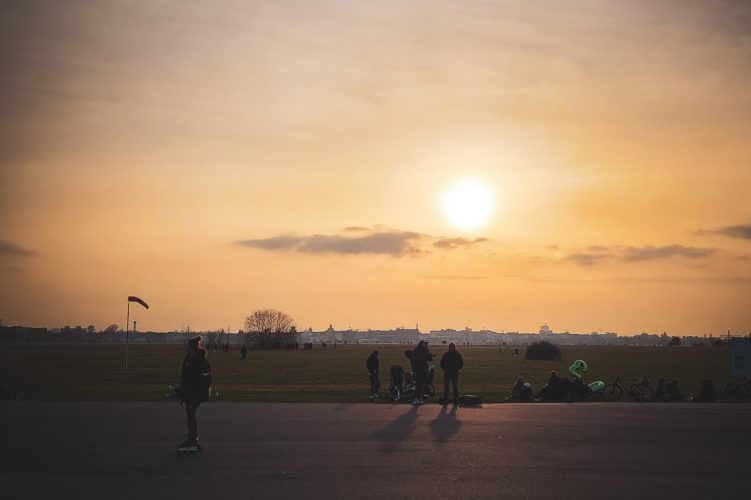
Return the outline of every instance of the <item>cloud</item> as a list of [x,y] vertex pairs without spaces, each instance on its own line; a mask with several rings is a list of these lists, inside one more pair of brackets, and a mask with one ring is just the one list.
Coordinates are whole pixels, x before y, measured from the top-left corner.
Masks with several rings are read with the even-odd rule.
[[588,283],[597,284],[601,283],[642,284],[674,284],[697,285],[736,285],[747,286],[751,285],[751,276],[648,276],[646,277],[614,277],[598,279],[566,279],[547,277],[539,277],[529,278],[529,282],[544,283]]
[[[261,239],[251,239],[236,241],[237,245],[272,251],[292,251],[309,254],[349,254],[353,255],[368,254],[376,254],[396,256],[417,255],[424,253],[418,245],[419,240],[425,236],[415,232],[392,230],[368,230],[364,228],[365,234],[354,236],[346,236],[339,234],[329,235],[317,234],[305,236],[279,236]],[[346,228],[349,233],[351,228]],[[362,231],[358,227],[358,232]]]
[[594,264],[602,260],[612,257],[612,255],[604,253],[575,253],[566,257],[566,259],[581,265],[589,266]]
[[582,252],[577,252],[567,256],[564,260],[572,261],[580,265],[590,266],[606,260],[615,260],[625,262],[649,261],[674,257],[679,257],[695,259],[708,257],[717,250],[709,248],[690,247],[677,244],[672,245],[635,247],[631,246],[613,246],[609,247],[597,245],[592,245]]
[[27,257],[32,256],[37,253],[31,250],[30,250],[9,242],[0,240],[0,255],[6,255]]
[[460,275],[425,275],[424,277],[431,279],[450,280],[485,280],[491,278],[488,276],[482,276]]
[[727,236],[737,238],[747,239],[751,239],[751,224],[743,224],[741,225],[726,226],[715,230],[713,232]]
[[432,244],[436,247],[446,249],[455,249],[461,247],[467,247],[471,246],[488,241],[488,238],[480,237],[472,239],[467,239],[460,237],[454,238],[443,238],[436,241]]
[[694,247],[687,247],[682,245],[675,244],[659,247],[652,246],[640,247],[625,247],[622,261],[639,261],[652,260],[679,256],[689,258],[700,258],[707,257],[716,251],[713,249]]

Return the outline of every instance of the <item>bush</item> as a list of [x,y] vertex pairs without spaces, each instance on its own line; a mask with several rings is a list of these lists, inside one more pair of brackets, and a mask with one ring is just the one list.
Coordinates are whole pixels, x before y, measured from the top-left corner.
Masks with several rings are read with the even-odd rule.
[[527,347],[525,354],[525,359],[536,360],[556,360],[561,358],[561,352],[558,346],[546,341],[541,341],[539,342],[534,342]]

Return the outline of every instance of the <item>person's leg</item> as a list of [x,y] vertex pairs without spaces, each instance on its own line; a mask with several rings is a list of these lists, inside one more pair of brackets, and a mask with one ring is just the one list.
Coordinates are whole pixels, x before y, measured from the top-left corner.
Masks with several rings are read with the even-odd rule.
[[380,389],[381,385],[378,370],[375,370],[374,375],[375,383],[375,387],[374,394],[377,394]]
[[197,438],[198,434],[198,427],[197,423],[196,414],[198,408],[201,402],[195,403],[186,403],[185,406],[187,418],[188,430],[188,438]]
[[453,392],[453,400],[454,404],[458,404],[458,373],[454,373],[451,377],[452,386]]
[[375,372],[371,371],[369,372],[370,386],[370,395],[371,395],[375,394],[377,390],[376,385],[376,377]]
[[444,372],[443,375],[443,384],[444,386],[443,399],[446,403],[448,401],[449,383],[450,379],[450,375],[446,372]]

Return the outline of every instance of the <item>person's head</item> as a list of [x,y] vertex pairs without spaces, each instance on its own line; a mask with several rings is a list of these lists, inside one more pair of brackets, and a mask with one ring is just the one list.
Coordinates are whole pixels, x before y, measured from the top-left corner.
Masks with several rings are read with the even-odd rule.
[[517,381],[516,382],[517,385],[523,385],[524,381],[523,377],[518,377]]
[[378,350],[374,350],[372,354],[372,356],[377,357],[378,357],[379,353],[379,351]]
[[197,336],[188,340],[188,347],[191,348],[197,348],[201,345],[202,341],[202,337],[201,336]]
[[457,348],[456,347],[454,343],[449,343],[448,349],[450,350],[448,351],[453,351]]

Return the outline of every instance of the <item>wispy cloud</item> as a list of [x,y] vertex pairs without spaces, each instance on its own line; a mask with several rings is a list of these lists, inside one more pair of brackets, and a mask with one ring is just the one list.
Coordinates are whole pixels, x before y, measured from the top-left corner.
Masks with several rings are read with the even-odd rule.
[[[236,245],[272,251],[291,251],[309,254],[374,254],[389,255],[397,257],[408,255],[419,255],[425,252],[419,247],[419,241],[425,236],[415,232],[392,230],[370,230],[358,227],[356,232],[363,233],[355,236],[347,236],[340,234],[325,235],[321,234],[302,236],[286,235],[260,239],[251,239],[236,241]],[[346,228],[345,232],[353,232],[351,228]]]
[[472,239],[468,239],[460,237],[454,238],[443,238],[438,240],[433,243],[433,246],[444,249],[454,249],[462,247],[468,247],[473,246],[480,243],[487,242],[489,238],[480,237]]
[[700,258],[707,257],[716,251],[714,249],[695,247],[689,247],[677,244],[658,247],[653,246],[637,247],[625,247],[623,254],[623,260],[628,261],[639,261],[652,260],[673,257]]
[[483,276],[461,275],[425,275],[424,278],[443,280],[485,280],[491,278],[488,276]]
[[705,258],[715,253],[716,249],[697,247],[693,247],[676,244],[671,245],[634,247],[630,246],[608,246],[592,245],[583,251],[572,253],[563,259],[585,266],[590,266],[604,261],[611,260],[627,262],[649,261],[677,257],[695,259]]
[[451,251],[469,248],[491,240],[484,237],[470,239],[459,237],[454,238],[436,237],[421,233],[391,229],[379,224],[370,228],[362,226],[348,226],[333,234],[296,235],[292,234],[281,235],[265,238],[235,241],[235,245],[261,249],[269,251],[294,252],[309,254],[345,254],[356,255],[365,254],[388,255],[399,257],[407,255],[416,256],[430,254],[429,246]]
[[579,253],[575,253],[567,256],[565,260],[569,260],[578,264],[582,265],[589,266],[606,259],[613,257],[611,254],[603,253],[589,253],[581,252]]
[[0,255],[7,255],[27,257],[32,256],[36,254],[36,252],[22,247],[13,243],[5,241],[0,240]]
[[[751,239],[751,224],[743,224],[739,225],[735,225],[722,227],[710,232],[712,232],[726,236],[737,238],[746,239]],[[700,231],[703,233],[706,231]]]
[[584,284],[588,283],[597,284],[603,283],[640,284],[674,284],[697,285],[739,285],[746,286],[751,285],[751,276],[648,276],[646,277],[614,277],[598,279],[571,279],[547,277],[539,277],[529,278],[529,282],[544,283],[580,283]]

